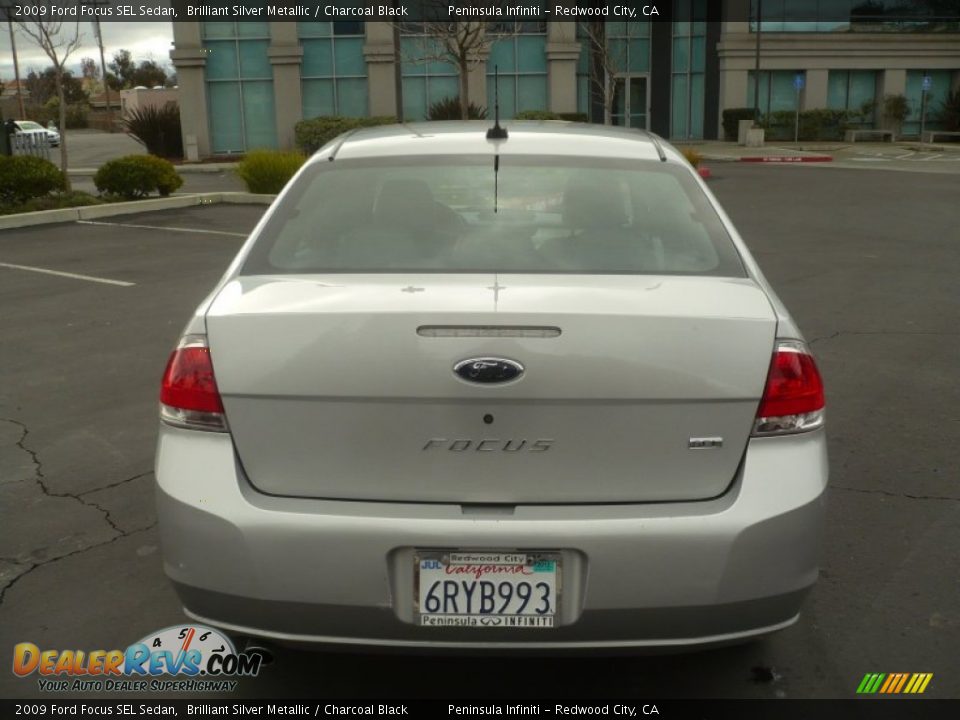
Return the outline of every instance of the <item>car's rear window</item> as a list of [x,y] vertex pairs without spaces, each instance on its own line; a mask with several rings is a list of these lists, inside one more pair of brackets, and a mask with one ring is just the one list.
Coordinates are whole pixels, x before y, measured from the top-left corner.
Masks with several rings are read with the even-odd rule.
[[242,274],[381,272],[453,272],[657,274],[745,276],[738,253],[706,196],[687,170],[669,163],[532,156],[471,156],[453,156],[328,161],[308,167],[273,212],[243,266]]

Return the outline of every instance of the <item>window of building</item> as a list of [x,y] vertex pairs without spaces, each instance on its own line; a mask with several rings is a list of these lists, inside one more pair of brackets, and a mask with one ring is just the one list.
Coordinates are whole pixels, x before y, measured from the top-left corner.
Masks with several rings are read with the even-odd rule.
[[[762,0],[762,31],[768,32],[929,32],[960,31],[960,4],[953,2],[932,3],[928,0]],[[751,31],[755,31],[758,0],[751,0]]]
[[501,118],[511,118],[520,112],[530,110],[546,110],[548,106],[547,87],[546,22],[509,22],[505,23],[488,23],[486,32],[501,36],[491,44],[486,69],[488,115],[493,113],[495,84],[495,67],[499,74],[499,92],[500,112]]
[[845,110],[854,115],[852,121],[864,127],[873,127],[876,116],[876,101],[879,72],[870,70],[830,70],[828,77],[828,85],[827,108],[835,110]]
[[[773,112],[788,111],[795,111],[798,106],[798,93],[794,84],[796,76],[804,71],[788,71],[761,71],[759,87],[759,110],[761,114],[766,115]],[[748,78],[748,86],[747,107],[754,107],[755,72],[750,70]]]
[[[604,82],[602,75],[611,70],[615,76],[639,76],[649,74],[651,47],[649,22],[643,21],[626,22],[582,22],[577,24],[577,36],[582,46],[577,71],[578,93],[578,111],[589,116],[596,115],[591,111],[594,106],[603,106]],[[624,4],[638,7],[642,4],[628,2]],[[603,116],[591,118],[596,121],[603,121]],[[616,93],[617,88],[614,83],[609,83]]]
[[446,61],[446,57],[441,40],[425,32],[425,23],[404,23],[401,29],[401,65],[404,120],[423,120],[427,118],[430,106],[445,99],[459,97],[459,73],[454,65]]
[[364,22],[298,22],[298,33],[303,51],[301,73],[302,110],[305,118],[335,115],[350,117],[362,117],[368,115],[368,86],[366,62],[363,54]]
[[[921,118],[926,110],[922,129],[943,129],[943,125],[939,121],[939,115],[942,103],[950,93],[952,71],[948,70],[907,70],[905,94],[910,107],[910,113],[902,127],[902,135],[919,135],[921,131]],[[930,78],[930,87],[924,99],[923,86],[923,79],[926,75]]]
[[206,52],[205,76],[207,88],[212,152],[216,154],[235,153],[262,147],[273,148],[277,143],[272,68],[268,58],[269,36],[269,22],[203,22],[203,46]]
[[706,0],[675,0],[672,47],[671,123],[670,137],[680,139],[703,138],[707,3]]

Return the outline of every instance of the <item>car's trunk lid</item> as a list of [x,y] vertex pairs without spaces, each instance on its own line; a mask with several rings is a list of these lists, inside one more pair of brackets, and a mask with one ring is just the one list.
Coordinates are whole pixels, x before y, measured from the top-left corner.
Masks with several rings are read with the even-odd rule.
[[[777,322],[765,293],[749,279],[653,276],[616,276],[387,274],[263,277],[242,277],[227,284],[210,307],[207,324],[214,368],[238,456],[252,484],[264,493],[338,499],[502,504],[635,502],[703,499],[721,494],[733,479],[747,441],[771,357]],[[526,369],[520,379],[501,384],[472,384],[452,372],[457,362],[476,357],[507,358]]]

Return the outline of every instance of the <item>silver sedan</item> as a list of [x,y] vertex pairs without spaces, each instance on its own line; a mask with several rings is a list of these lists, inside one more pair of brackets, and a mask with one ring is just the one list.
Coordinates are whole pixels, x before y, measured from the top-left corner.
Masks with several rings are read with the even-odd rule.
[[189,617],[236,634],[282,642],[350,646],[493,650],[603,650],[692,647],[744,641],[794,624],[818,571],[818,539],[828,475],[822,380],[804,339],[709,189],[677,151],[652,134],[600,126],[516,122],[489,137],[484,123],[443,123],[381,127],[339,137],[310,159],[271,206],[222,279],[188,322],[163,374],[156,474],[165,566]]

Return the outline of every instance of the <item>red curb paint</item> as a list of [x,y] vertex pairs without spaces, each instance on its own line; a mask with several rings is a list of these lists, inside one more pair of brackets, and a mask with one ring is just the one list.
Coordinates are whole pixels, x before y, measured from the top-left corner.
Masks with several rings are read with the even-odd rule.
[[707,167],[698,167],[697,170],[700,177],[704,179],[708,179],[712,177],[711,170]]
[[823,155],[819,156],[769,156],[741,157],[739,162],[770,163],[789,163],[812,162],[829,162],[834,159],[830,156]]

